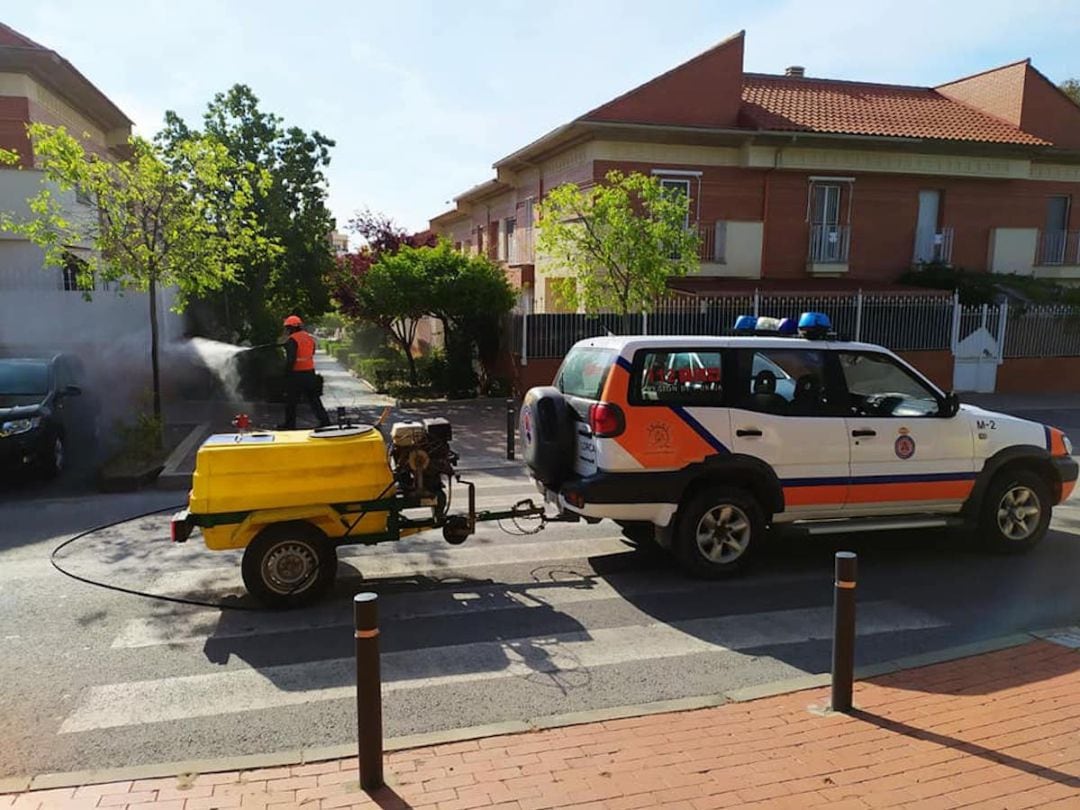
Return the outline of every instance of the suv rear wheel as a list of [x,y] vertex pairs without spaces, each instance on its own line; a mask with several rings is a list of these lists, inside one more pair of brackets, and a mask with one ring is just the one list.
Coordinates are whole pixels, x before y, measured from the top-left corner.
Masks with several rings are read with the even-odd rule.
[[1044,479],[1036,473],[1029,470],[1003,470],[994,478],[986,492],[982,505],[978,529],[981,542],[991,550],[1002,553],[1019,553],[1031,549],[1046,535],[1051,515],[1051,496],[1049,487]]
[[745,566],[761,540],[765,525],[762,509],[752,495],[738,488],[717,486],[706,489],[691,497],[680,509],[674,547],[675,554],[681,565],[695,576],[714,578],[736,573]]

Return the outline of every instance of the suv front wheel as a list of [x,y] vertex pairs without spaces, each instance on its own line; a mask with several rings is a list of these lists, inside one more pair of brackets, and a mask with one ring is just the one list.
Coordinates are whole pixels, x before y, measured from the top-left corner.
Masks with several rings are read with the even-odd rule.
[[984,496],[978,529],[982,541],[989,549],[1002,553],[1020,553],[1028,550],[1037,544],[1046,534],[1051,516],[1051,497],[1049,487],[1043,478],[1033,471],[1020,469],[1004,471],[995,476]]
[[674,552],[681,565],[695,576],[713,578],[733,574],[743,568],[760,542],[765,526],[765,521],[761,508],[752,495],[738,488],[717,486],[703,490],[692,497],[680,509]]

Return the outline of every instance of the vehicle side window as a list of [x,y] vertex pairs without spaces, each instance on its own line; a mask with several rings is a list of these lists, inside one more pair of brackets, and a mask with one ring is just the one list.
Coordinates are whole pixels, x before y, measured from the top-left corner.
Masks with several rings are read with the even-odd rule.
[[847,389],[851,412],[857,415],[871,417],[922,417],[940,415],[941,404],[936,394],[920,380],[886,355],[870,353],[840,352],[839,359]]
[[738,406],[748,410],[789,416],[816,416],[831,415],[834,410],[830,406],[826,381],[824,353],[818,350],[784,349],[744,350],[741,354],[744,376],[748,365],[749,369],[747,386],[740,394]]
[[607,375],[615,358],[615,352],[608,349],[585,347],[573,349],[565,359],[556,377],[555,385],[562,393],[572,396],[595,400],[600,398]]
[[721,405],[723,397],[722,374],[722,356],[718,350],[679,350],[667,351],[645,351],[636,358],[634,378],[630,400],[636,404],[695,405]]

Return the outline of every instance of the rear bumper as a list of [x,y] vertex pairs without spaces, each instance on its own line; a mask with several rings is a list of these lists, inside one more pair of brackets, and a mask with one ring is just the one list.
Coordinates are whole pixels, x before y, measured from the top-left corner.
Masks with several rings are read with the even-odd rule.
[[[669,525],[677,509],[677,496],[673,493],[671,502],[660,499],[664,497],[664,489],[656,486],[655,475],[644,473],[602,473],[579,479],[564,483],[557,493],[537,482],[538,489],[544,494],[545,501],[554,505],[562,512],[568,512],[592,519],[608,519],[622,521],[646,522],[661,526]],[[653,485],[649,486],[649,479],[653,479]]]

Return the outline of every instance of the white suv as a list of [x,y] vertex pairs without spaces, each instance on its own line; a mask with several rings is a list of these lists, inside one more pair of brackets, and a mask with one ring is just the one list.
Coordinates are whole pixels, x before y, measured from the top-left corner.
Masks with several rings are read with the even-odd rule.
[[597,338],[578,342],[566,356],[552,387],[531,388],[523,403],[520,430],[527,464],[542,493],[563,512],[619,522],[630,539],[653,538],[691,571],[708,577],[742,568],[769,525],[797,522],[819,533],[958,525],[977,528],[983,541],[996,551],[1023,551],[1035,545],[1046,532],[1053,506],[1070,496],[1079,472],[1067,436],[1055,428],[959,403],[894,354],[878,346],[831,339],[826,316],[805,312],[798,323],[741,317],[735,336],[633,336]]

